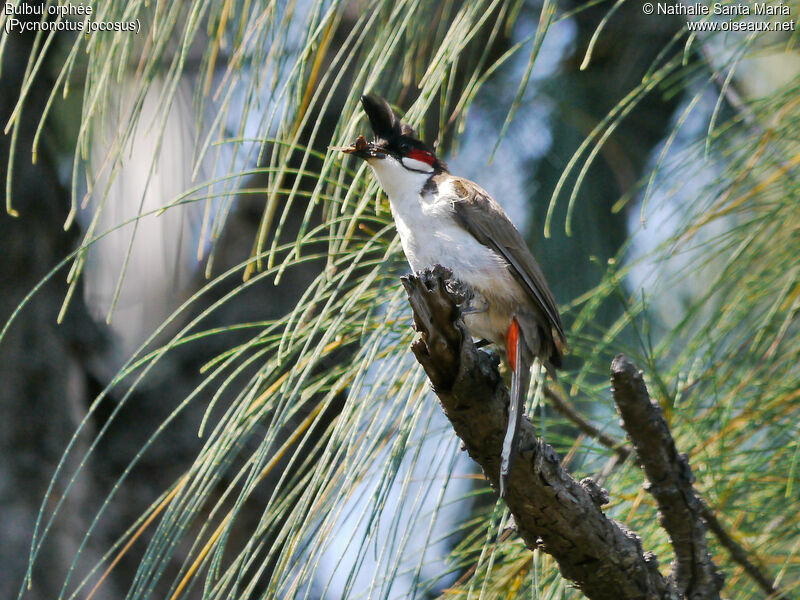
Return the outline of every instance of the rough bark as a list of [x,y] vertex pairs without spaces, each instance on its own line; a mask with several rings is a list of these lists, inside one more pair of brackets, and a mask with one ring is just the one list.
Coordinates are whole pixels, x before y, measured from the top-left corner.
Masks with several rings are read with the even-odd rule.
[[[707,527],[717,538],[719,542],[729,553],[731,560],[739,564],[758,585],[767,596],[775,600],[789,600],[789,597],[772,584],[772,579],[764,567],[753,552],[746,550],[743,546],[733,539],[717,516],[715,511],[699,496],[701,514]],[[602,444],[616,453],[616,464],[623,462],[634,452],[626,441],[604,433],[601,429],[583,417],[581,413],[550,388],[545,387],[544,393],[555,409],[574,424],[581,432],[597,440]]]
[[[529,548],[539,548],[555,558],[564,577],[576,583],[587,597],[598,600],[678,598],[671,581],[660,574],[655,556],[643,551],[639,537],[623,525],[608,518],[601,509],[606,494],[592,481],[578,482],[564,470],[554,450],[537,438],[531,422],[524,420],[521,427],[519,451],[511,475],[506,503],[513,516],[519,534]],[[458,306],[464,292],[445,269],[437,267],[431,270],[405,277],[403,281],[413,310],[416,328],[421,334],[411,348],[428,375],[444,411],[471,457],[480,465],[491,484],[497,489],[500,463],[500,452],[507,418],[508,392],[490,355],[477,349],[466,331]]]
[[659,510],[659,521],[670,537],[675,554],[672,578],[681,597],[704,599],[717,599],[724,579],[717,571],[707,547],[705,522],[702,517],[702,504],[692,486],[694,478],[686,455],[678,452],[659,405],[651,400],[641,373],[631,361],[620,354],[613,360],[611,369],[614,400],[623,420],[623,424],[636,450],[637,456],[649,481],[647,488],[656,500]]

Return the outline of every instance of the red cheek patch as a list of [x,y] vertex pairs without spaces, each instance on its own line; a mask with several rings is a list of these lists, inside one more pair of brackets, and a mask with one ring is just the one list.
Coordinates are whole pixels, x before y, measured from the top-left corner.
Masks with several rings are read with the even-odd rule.
[[435,161],[435,157],[430,153],[424,150],[420,149],[413,149],[408,153],[407,157],[414,160],[420,161],[432,166]]

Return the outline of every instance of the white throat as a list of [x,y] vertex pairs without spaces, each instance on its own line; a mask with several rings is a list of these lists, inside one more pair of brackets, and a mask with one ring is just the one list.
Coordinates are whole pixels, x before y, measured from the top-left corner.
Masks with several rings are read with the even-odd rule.
[[[508,298],[521,289],[512,277],[505,261],[491,249],[482,244],[454,218],[453,202],[457,199],[449,177],[444,177],[430,190],[424,188],[431,174],[407,169],[395,158],[389,156],[383,159],[370,159],[369,163],[375,173],[382,188],[388,195],[393,216],[405,255],[413,272],[438,264],[451,269],[455,277],[469,284],[476,294],[476,302],[479,306],[486,297],[495,294]],[[491,310],[468,316],[467,325],[473,336],[501,343],[507,326],[506,321],[495,324]]]
[[425,163],[410,159],[412,170],[406,168],[398,159],[388,154],[386,157],[381,159],[375,158],[368,159],[369,164],[373,170],[381,186],[391,200],[399,200],[406,197],[418,197],[421,193],[423,188],[433,172],[433,168]]

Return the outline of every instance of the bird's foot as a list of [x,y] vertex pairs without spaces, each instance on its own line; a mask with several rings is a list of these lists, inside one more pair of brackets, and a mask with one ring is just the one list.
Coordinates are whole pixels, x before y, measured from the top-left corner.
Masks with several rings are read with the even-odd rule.
[[461,314],[464,315],[477,314],[482,313],[488,311],[489,305],[488,301],[482,298],[477,300],[473,295],[466,304],[461,307]]

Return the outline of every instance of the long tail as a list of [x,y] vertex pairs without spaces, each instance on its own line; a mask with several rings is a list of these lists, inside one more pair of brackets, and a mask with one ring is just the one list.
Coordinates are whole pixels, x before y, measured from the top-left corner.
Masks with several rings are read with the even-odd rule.
[[518,320],[514,317],[506,335],[506,346],[508,361],[512,371],[512,384],[509,408],[509,416],[502,450],[500,476],[500,497],[504,498],[507,492],[513,459],[517,450],[519,429],[530,379],[532,358],[525,342]]

